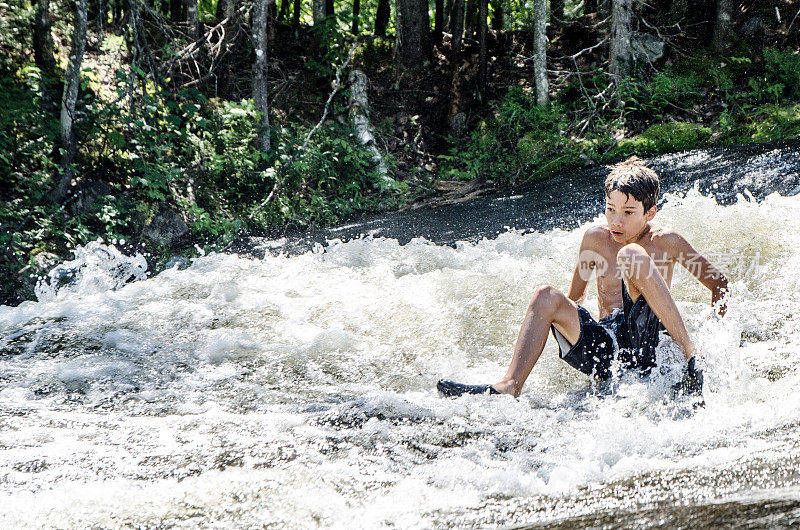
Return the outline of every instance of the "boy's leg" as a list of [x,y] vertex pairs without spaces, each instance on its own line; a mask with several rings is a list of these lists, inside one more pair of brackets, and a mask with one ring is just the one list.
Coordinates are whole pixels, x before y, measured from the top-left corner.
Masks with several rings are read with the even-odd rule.
[[687,361],[693,356],[694,346],[687,332],[681,316],[665,282],[652,259],[642,247],[636,243],[627,245],[620,250],[617,257],[619,269],[622,273],[629,294],[632,300],[636,301],[639,296],[644,296],[645,300],[670,335],[682,348]]
[[546,285],[537,289],[529,306],[521,327],[511,362],[507,372],[500,381],[492,385],[498,392],[519,396],[525,381],[536,363],[547,341],[551,324],[573,345],[580,339],[580,321],[576,304],[559,291]]

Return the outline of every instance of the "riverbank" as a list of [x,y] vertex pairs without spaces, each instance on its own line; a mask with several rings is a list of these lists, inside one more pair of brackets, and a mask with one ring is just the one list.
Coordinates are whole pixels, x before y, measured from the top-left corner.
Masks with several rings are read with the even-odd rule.
[[[58,127],[59,76],[49,76],[32,64],[26,40],[33,10],[4,7],[4,24],[19,31],[0,35],[0,48],[9,51],[0,62],[0,287],[0,303],[15,304],[32,297],[38,279],[77,248],[97,239],[118,245],[125,253],[146,255],[154,270],[195,252],[226,248],[244,235],[272,237],[352,223],[363,216],[452,205],[513,190],[559,175],[589,174],[631,154],[648,157],[697,149],[800,139],[800,45],[785,21],[771,22],[772,10],[739,14],[736,44],[723,55],[708,48],[708,26],[696,27],[659,40],[659,53],[639,62],[624,82],[613,84],[604,67],[594,15],[576,13],[570,22],[550,25],[548,55],[551,80],[548,105],[536,103],[529,28],[490,31],[487,47],[491,59],[485,94],[474,90],[481,50],[470,38],[456,55],[446,35],[421,67],[400,69],[392,38],[363,35],[354,40],[340,29],[321,37],[314,28],[275,23],[270,75],[272,150],[265,154],[258,146],[258,114],[249,93],[249,55],[230,54],[225,83],[176,89],[173,80],[158,82],[131,67],[125,25],[90,26],[85,61],[87,72],[78,105],[80,145],[71,167],[74,177],[66,199],[54,202],[51,191],[64,170],[59,164]],[[353,120],[354,107],[366,109],[379,156],[361,144]],[[354,105],[353,85],[335,83],[359,71],[369,86]],[[55,24],[57,59],[66,61],[69,26]],[[451,117],[456,94],[463,112]]]

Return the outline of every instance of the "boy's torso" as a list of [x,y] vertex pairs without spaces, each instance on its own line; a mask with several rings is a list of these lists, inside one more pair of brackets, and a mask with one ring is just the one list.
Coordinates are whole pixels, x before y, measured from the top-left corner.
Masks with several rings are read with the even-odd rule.
[[[617,253],[625,245],[614,241],[607,226],[600,226],[592,229],[592,236],[589,240],[591,250],[599,254],[598,263],[596,267],[599,314],[600,319],[610,315],[615,308],[621,308],[623,304],[622,293],[622,275],[617,264]],[[648,224],[648,229],[634,242],[642,246],[647,253],[653,260],[658,270],[668,287],[670,286],[675,259],[668,252],[664,236],[670,231],[666,228]]]

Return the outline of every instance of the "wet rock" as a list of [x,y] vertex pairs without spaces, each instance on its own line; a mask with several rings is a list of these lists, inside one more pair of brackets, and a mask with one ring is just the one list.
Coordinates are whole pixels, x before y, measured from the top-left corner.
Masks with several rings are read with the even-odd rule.
[[162,204],[158,211],[151,221],[145,228],[142,234],[142,236],[157,246],[170,247],[180,238],[188,233],[189,229],[184,220],[174,210]]
[[463,112],[458,112],[450,121],[450,127],[451,133],[454,137],[459,138],[464,137],[466,133],[467,121],[467,115]]
[[634,33],[631,38],[631,49],[635,60],[638,61],[651,63],[660,59],[664,56],[666,44],[664,40],[653,35],[642,33]]
[[191,261],[187,257],[181,256],[173,256],[168,260],[164,266],[164,269],[178,268],[176,269],[180,270],[185,270],[191,265]]
[[68,205],[69,211],[74,215],[84,214],[90,212],[95,205],[99,198],[106,196],[114,196],[116,191],[107,184],[102,182],[87,182],[79,184],[77,189],[74,194],[74,199]]
[[742,36],[749,37],[753,37],[763,35],[769,26],[768,22],[764,18],[759,15],[756,15],[745,21],[740,27],[739,32]]

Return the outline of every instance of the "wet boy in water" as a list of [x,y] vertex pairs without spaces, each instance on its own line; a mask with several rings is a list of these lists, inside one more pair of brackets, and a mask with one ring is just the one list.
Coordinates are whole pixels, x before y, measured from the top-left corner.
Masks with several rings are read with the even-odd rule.
[[[437,385],[439,392],[446,396],[489,393],[519,395],[526,380],[537,361],[551,331],[559,346],[560,357],[578,370],[601,380],[610,379],[612,360],[617,359],[623,368],[648,370],[656,365],[655,352],[660,332],[665,330],[681,348],[687,361],[687,371],[680,390],[692,394],[701,394],[703,373],[695,367],[695,349],[669,290],[675,263],[685,266],[712,294],[712,302],[721,316],[725,310],[723,297],[727,290],[727,279],[677,231],[651,223],[656,212],[660,186],[658,175],[635,156],[613,167],[605,182],[606,216],[607,226],[591,227],[584,235],[568,295],[548,285],[537,288],[521,327],[510,365],[504,378],[490,385],[468,385],[442,380]],[[596,274],[600,322],[595,321],[587,309],[581,306],[592,273]]]

